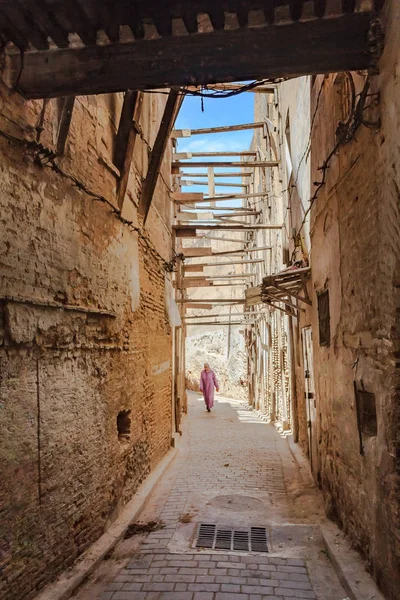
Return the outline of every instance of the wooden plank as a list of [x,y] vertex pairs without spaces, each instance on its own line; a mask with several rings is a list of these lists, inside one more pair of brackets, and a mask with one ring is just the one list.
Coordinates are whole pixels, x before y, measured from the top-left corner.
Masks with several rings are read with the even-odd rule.
[[[194,157],[216,157],[221,156],[225,157],[234,156],[256,156],[256,152],[252,151],[248,151],[232,152],[227,151],[225,152],[191,152],[189,158]],[[175,155],[177,159],[178,159],[178,155]]]
[[[251,177],[252,173],[248,172],[239,171],[235,172],[226,172],[218,173],[214,172],[214,177],[217,178],[227,177],[228,178],[234,178]],[[203,178],[208,178],[208,173],[190,173],[184,172],[186,173],[179,173],[177,176],[180,178],[190,177]]]
[[125,92],[125,93],[115,142],[115,147],[113,161],[117,168],[121,171],[123,164],[128,142],[129,135],[131,131],[134,111],[138,101],[139,93],[140,92],[129,90]]
[[206,256],[211,256],[212,254],[212,250],[211,245],[210,247],[194,248],[196,247],[190,248],[182,248],[183,253],[185,257],[186,258],[190,258]]
[[216,231],[233,230],[243,231],[254,230],[278,230],[282,229],[282,224],[278,225],[266,225],[262,224],[252,225],[235,225],[231,224],[227,225],[208,225],[198,224],[194,225],[186,225],[188,226],[173,225],[173,229],[178,233],[183,226],[187,234],[190,230],[195,231],[199,229]]
[[340,15],[335,18],[313,19],[308,21],[271,26],[267,24],[258,28],[240,28],[232,30],[222,30],[179,37],[179,49],[177,53],[177,38],[173,36],[156,39],[137,39],[131,42],[32,52],[25,52],[22,65],[20,53],[7,54],[4,67],[6,71],[3,77],[12,88],[17,84],[24,96],[31,99],[49,97],[108,93],[134,89],[141,90],[190,85],[195,80],[198,85],[205,85],[212,82],[245,81],[256,79],[299,76],[304,75],[368,69],[373,61],[368,52],[368,34],[372,20],[376,15],[371,12],[356,12]]
[[214,262],[200,263],[201,266],[206,267],[215,267],[224,266],[231,265],[229,266],[240,265],[246,265],[265,262],[262,260],[264,259],[253,259],[249,260],[235,261],[235,260],[227,262]]
[[54,18],[51,18],[49,11],[43,0],[20,0],[20,3],[25,11],[30,15],[31,19],[35,20],[40,29],[48,35],[58,47],[67,48],[69,44],[68,32],[61,27]]
[[[117,191],[117,199],[118,207],[122,210],[125,198],[126,191],[128,187],[131,168],[138,132],[137,124],[139,123],[141,114],[144,96],[143,92],[133,92],[136,96],[136,100],[134,106],[129,101],[129,108],[134,110],[133,111],[130,118],[128,135],[124,152],[120,178]],[[124,130],[121,134],[120,143],[120,149],[125,140],[125,124],[123,124]],[[119,155],[117,160],[120,160]]]
[[200,265],[184,265],[184,272],[204,272],[204,267]]
[[[214,168],[210,165],[208,168],[208,178],[207,182],[208,188],[208,195],[209,197],[213,197],[216,195],[215,188],[214,172]],[[214,201],[210,202],[211,206],[215,206],[215,202]],[[197,182],[200,183],[201,186],[201,182]]]
[[173,192],[172,196],[175,201],[180,203],[195,202],[202,200],[204,198],[204,194],[202,193],[191,193]]
[[[247,185],[240,183],[218,182],[213,182],[213,190],[212,194],[214,197],[215,191],[215,186],[224,187],[232,187],[246,189]],[[208,186],[208,192],[211,196],[209,181],[199,181],[194,179],[192,180],[181,180],[181,185],[184,186],[198,185],[199,186]],[[213,201],[212,205],[215,206],[215,201]],[[195,175],[197,174],[192,174]]]
[[215,256],[220,255],[237,254],[241,254],[250,253],[254,251],[263,250],[272,250],[272,246],[262,246],[264,247],[250,249],[246,248],[239,250],[235,250],[219,252],[214,252],[213,255]]
[[221,275],[209,275],[184,277],[184,281],[193,281],[198,280],[209,281],[229,279],[243,279],[247,277],[253,277],[255,273],[241,273],[243,274],[237,273],[239,274]]
[[261,128],[264,126],[264,122],[256,122],[252,123],[232,125],[228,126],[213,127],[209,128],[204,128],[189,130],[174,130],[172,133],[172,137],[183,137],[181,131],[190,131],[190,135],[200,135],[218,133],[230,132],[234,131],[247,130]]
[[193,308],[205,310],[210,310],[214,307],[213,306],[212,304],[192,303],[189,301],[185,304],[185,308]]
[[148,215],[163,159],[172,128],[177,114],[178,108],[182,102],[182,98],[176,90],[171,90],[169,94],[155,142],[151,153],[148,170],[143,186],[142,192],[139,203],[138,211],[142,216],[145,224]]
[[197,234],[196,230],[189,228],[191,226],[179,225],[176,227],[180,227],[175,230],[176,238],[184,239],[189,238],[194,238],[198,237]]
[[[243,305],[247,302],[243,299],[221,298],[211,299],[207,297],[207,302],[211,304],[219,304],[223,303],[232,304],[238,304]],[[204,299],[185,298],[177,299],[177,303],[182,304],[190,303],[193,304],[199,304],[204,303]]]
[[[279,161],[258,161],[248,161],[244,162],[240,161],[222,161],[218,162],[208,161],[172,161],[172,168],[198,168],[204,167],[208,168],[212,166],[215,167],[237,167],[248,168],[263,167],[267,168],[272,167],[279,167]],[[194,172],[193,176],[197,175]]]
[[[241,194],[233,194],[210,197],[205,198],[202,193],[202,198],[195,200],[196,204],[201,203],[209,203],[215,200],[219,202],[238,199],[240,200],[244,199],[257,198],[267,197],[268,194],[265,192],[259,192],[261,193]],[[176,202],[182,204],[186,204],[187,202],[177,199]]]
[[58,128],[56,149],[58,155],[63,155],[65,148],[65,146],[68,135],[71,122],[75,99],[74,95],[65,98],[63,104]]
[[200,326],[237,326],[249,325],[253,324],[246,321],[228,321],[224,322],[216,321],[218,322],[209,321],[211,322],[187,323],[187,326],[197,327]]

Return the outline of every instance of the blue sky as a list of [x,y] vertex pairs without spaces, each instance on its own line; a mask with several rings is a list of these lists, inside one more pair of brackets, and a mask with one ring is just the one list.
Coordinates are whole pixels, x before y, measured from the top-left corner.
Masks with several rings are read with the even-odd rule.
[[[179,129],[193,129],[209,127],[222,126],[254,122],[254,95],[250,93],[244,93],[228,98],[208,99],[204,97],[204,112],[201,111],[201,97],[186,96],[177,119],[175,127]],[[192,136],[188,138],[179,138],[177,152],[198,152],[202,151],[211,152],[236,151],[248,150],[253,134],[253,130]],[[194,185],[182,187],[183,192],[200,192],[207,193],[207,187]],[[218,186],[215,193],[240,193],[240,188]],[[196,172],[206,172],[202,169],[185,169],[185,172],[193,173],[193,180]],[[197,158],[193,160],[210,161],[217,161],[218,157],[202,158]],[[231,172],[239,169],[223,167],[215,171]],[[236,177],[225,180],[230,183],[241,183]],[[225,157],[220,160],[240,160],[240,157]],[[223,182],[223,180],[217,177],[216,181]],[[206,178],[201,180],[206,182]]]

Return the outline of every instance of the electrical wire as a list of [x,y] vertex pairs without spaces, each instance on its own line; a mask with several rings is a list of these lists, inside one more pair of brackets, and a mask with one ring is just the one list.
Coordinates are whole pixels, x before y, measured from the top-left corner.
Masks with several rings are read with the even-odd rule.
[[[121,210],[114,205],[112,201],[88,188],[85,184],[76,177],[62,169],[56,161],[57,154],[53,151],[34,140],[27,140],[23,138],[19,138],[0,129],[0,136],[11,142],[23,147],[32,155],[34,164],[42,167],[49,168],[62,178],[68,181],[81,192],[95,200],[101,202],[109,207],[113,215],[123,224],[127,226],[138,235],[149,251],[161,264],[163,269],[167,272],[172,272],[178,259],[183,257],[174,251],[174,256],[172,260],[168,262],[164,258],[156,249],[152,243],[139,227],[135,226],[132,221],[122,216]],[[0,116],[3,116],[0,112]]]

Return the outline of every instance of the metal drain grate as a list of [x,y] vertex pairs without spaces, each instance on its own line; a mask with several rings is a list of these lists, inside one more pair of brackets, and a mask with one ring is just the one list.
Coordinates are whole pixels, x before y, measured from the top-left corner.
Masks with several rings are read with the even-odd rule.
[[264,552],[268,552],[266,528],[260,527],[252,527],[249,529],[232,529],[225,527],[220,528],[213,524],[200,524],[199,527],[195,547],[200,548],[206,548],[218,550],[243,551]]

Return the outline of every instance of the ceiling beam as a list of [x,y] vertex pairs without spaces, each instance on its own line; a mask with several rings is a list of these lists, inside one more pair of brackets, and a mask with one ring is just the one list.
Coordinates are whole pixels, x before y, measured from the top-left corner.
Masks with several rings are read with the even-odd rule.
[[372,19],[377,16],[371,12],[352,12],[332,18],[316,18],[308,21],[274,25],[266,23],[258,28],[223,29],[177,37],[165,35],[157,39],[137,39],[128,42],[44,50],[6,53],[3,69],[3,78],[12,89],[17,88],[27,98],[33,98],[110,93],[128,89],[145,90],[197,84],[204,85],[215,82],[245,81],[264,78],[276,78],[366,69],[371,66],[372,61],[368,51],[368,35]]
[[[206,161],[172,161],[172,169],[179,168],[183,168],[216,167],[240,167],[244,168],[267,167],[279,167],[279,161],[222,161],[218,162]],[[194,172],[192,175],[193,176],[197,175]]]
[[252,260],[247,260],[237,261],[235,260],[227,262],[214,262],[200,263],[199,262],[200,266],[207,267],[215,267],[224,266],[231,265],[229,266],[238,265],[246,265],[258,263],[262,263],[264,259],[250,259]]
[[219,304],[223,303],[232,304],[236,304],[245,305],[247,300],[243,299],[221,298],[214,299],[206,298],[201,299],[185,298],[180,298],[175,301],[179,304],[188,304],[186,303],[195,304],[201,304],[205,302],[205,301],[210,304]]
[[[254,174],[249,172],[237,171],[239,172],[225,172],[219,173],[215,172],[214,175],[215,178],[220,178],[224,177],[231,178],[235,178],[250,177]],[[208,173],[190,173],[184,172],[186,173],[178,173],[176,176],[182,179],[186,177],[191,178],[189,177],[204,178],[208,178]]]
[[267,225],[263,224],[251,225],[235,225],[231,224],[227,225],[209,225],[198,224],[194,225],[173,225],[173,229],[179,234],[179,230],[185,230],[185,232],[200,230],[200,229],[205,230],[219,231],[230,230],[246,231],[251,230],[278,230],[282,229],[282,224],[278,225]]
[[253,151],[249,151],[231,152],[227,151],[225,152],[190,152],[191,156],[194,157],[216,157],[220,156],[224,157],[235,156],[256,156],[257,153]]
[[[203,203],[209,203],[215,201],[222,202],[220,201],[234,200],[236,199],[243,200],[241,199],[259,198],[267,197],[268,196],[267,192],[259,192],[261,193],[241,194],[225,194],[220,196],[210,197],[204,197],[203,193],[199,198],[192,201],[184,199],[182,199],[183,194],[174,193],[173,197],[175,202],[179,204],[183,204],[196,203],[194,204]],[[188,194],[186,195],[190,196],[193,194]]]

